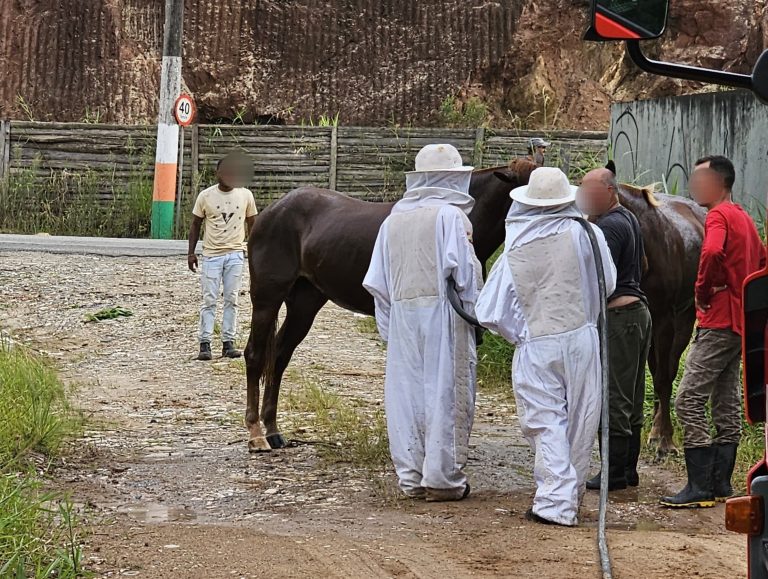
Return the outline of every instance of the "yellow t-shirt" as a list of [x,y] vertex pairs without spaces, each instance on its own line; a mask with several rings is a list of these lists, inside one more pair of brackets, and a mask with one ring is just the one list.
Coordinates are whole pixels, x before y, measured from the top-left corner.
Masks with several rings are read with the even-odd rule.
[[227,192],[222,191],[215,185],[203,191],[198,195],[193,211],[194,215],[204,220],[205,227],[203,247],[203,255],[210,257],[220,256],[236,251],[242,251],[246,248],[245,235],[245,219],[257,215],[257,209],[252,192],[244,188],[236,188]]

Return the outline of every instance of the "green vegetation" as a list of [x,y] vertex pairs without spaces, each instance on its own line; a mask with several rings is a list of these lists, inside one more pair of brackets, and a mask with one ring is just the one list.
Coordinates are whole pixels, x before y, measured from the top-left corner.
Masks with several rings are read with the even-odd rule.
[[[504,393],[511,396],[512,392],[511,377],[511,369],[514,347],[503,338],[485,331],[483,343],[477,350],[478,365],[477,370],[478,387],[484,389]],[[489,272],[503,251],[501,246],[488,261],[487,266]]]
[[437,112],[438,124],[442,126],[453,128],[471,128],[487,126],[490,120],[490,112],[486,104],[476,97],[471,97],[465,101],[460,100],[456,95],[452,95],[445,98],[440,105]]
[[308,431],[319,440],[317,448],[321,457],[332,463],[348,463],[354,466],[375,470],[385,467],[390,461],[387,434],[383,407],[372,407],[368,401],[336,395],[324,388],[322,384],[311,380],[303,379],[299,387],[290,389],[287,397],[286,414],[293,423],[294,430],[300,426],[299,439],[302,431]]
[[371,316],[365,316],[367,317],[356,319],[357,330],[364,334],[369,334],[378,336],[378,330],[375,318]]
[[85,314],[85,322],[95,322],[103,320],[116,319],[120,317],[128,317],[133,316],[133,311],[120,307],[113,307],[111,308],[105,308],[93,314]]
[[316,120],[312,117],[300,120],[300,126],[305,127],[305,126],[314,127],[339,127],[340,115],[338,112],[334,115],[328,115],[322,114]]
[[72,434],[75,416],[67,402],[65,388],[54,371],[48,364],[18,347],[0,349],[0,465],[10,466],[17,465],[25,459],[30,452],[41,453],[47,456],[55,456],[68,436]]
[[18,94],[16,100],[18,108],[25,118],[25,120],[31,121],[35,121],[34,115],[31,106],[21,94]]
[[501,392],[511,395],[511,369],[514,347],[502,337],[485,332],[483,343],[478,349],[477,353],[478,359],[477,378],[479,387],[484,390]]
[[39,175],[39,163],[29,169],[13,173],[7,182],[0,185],[0,233],[8,232],[29,234],[46,233],[53,235],[72,235],[118,237],[148,237],[150,227],[153,179],[148,166],[138,166],[132,175],[124,181],[115,175],[88,169],[76,173],[65,171],[52,171],[46,178]]
[[0,577],[71,578],[82,576],[82,554],[76,529],[77,522],[72,503],[57,494],[41,490],[40,483],[31,475],[0,474]]
[[73,578],[81,575],[81,552],[76,526],[77,522],[72,503],[60,495],[43,489],[31,459],[43,457],[47,462],[58,455],[67,439],[78,427],[78,420],[67,402],[65,388],[54,371],[46,363],[15,346],[13,349],[0,348],[0,577]]

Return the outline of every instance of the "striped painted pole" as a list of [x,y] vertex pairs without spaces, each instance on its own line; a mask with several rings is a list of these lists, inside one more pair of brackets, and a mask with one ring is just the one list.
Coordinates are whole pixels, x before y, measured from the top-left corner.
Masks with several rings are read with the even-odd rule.
[[154,180],[151,229],[152,239],[171,239],[173,231],[178,155],[179,127],[173,115],[173,106],[181,91],[182,51],[182,40],[184,0],[166,0],[164,38],[160,91],[156,157]]

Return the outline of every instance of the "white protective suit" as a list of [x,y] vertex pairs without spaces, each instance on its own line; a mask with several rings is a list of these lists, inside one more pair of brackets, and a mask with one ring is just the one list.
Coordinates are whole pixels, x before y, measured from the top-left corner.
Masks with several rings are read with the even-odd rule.
[[385,404],[391,453],[402,490],[411,497],[434,493],[442,499],[461,498],[468,482],[463,469],[467,461],[469,437],[474,414],[476,355],[474,329],[454,312],[446,296],[446,280],[452,275],[465,310],[471,313],[482,283],[481,270],[471,243],[472,228],[467,215],[475,202],[468,194],[471,171],[407,173],[407,191],[380,229],[369,269],[362,285],[374,296],[377,326],[382,337],[388,344],[385,385]]
[[[507,217],[505,248],[492,270],[478,300],[476,314],[481,324],[516,345],[513,362],[512,377],[521,429],[535,453],[534,477],[537,487],[533,505],[534,514],[562,525],[575,525],[601,413],[601,363],[597,325],[600,309],[599,293],[591,244],[582,226],[571,217],[581,217],[574,204],[545,208],[537,208],[514,202]],[[607,296],[615,290],[616,270],[602,232],[593,225],[599,244],[605,271]]]

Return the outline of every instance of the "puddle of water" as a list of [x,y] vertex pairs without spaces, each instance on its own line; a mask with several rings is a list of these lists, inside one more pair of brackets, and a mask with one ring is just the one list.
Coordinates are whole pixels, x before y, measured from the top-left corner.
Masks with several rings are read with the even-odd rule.
[[157,503],[148,503],[144,504],[126,505],[118,508],[117,512],[125,514],[137,520],[148,523],[159,523],[185,521],[190,521],[197,518],[196,514],[190,509],[186,507],[169,506]]
[[177,459],[184,456],[186,454],[182,451],[170,452],[163,451],[161,452],[155,452],[149,453],[144,455],[144,460],[151,462],[161,462],[166,460],[170,460]]

